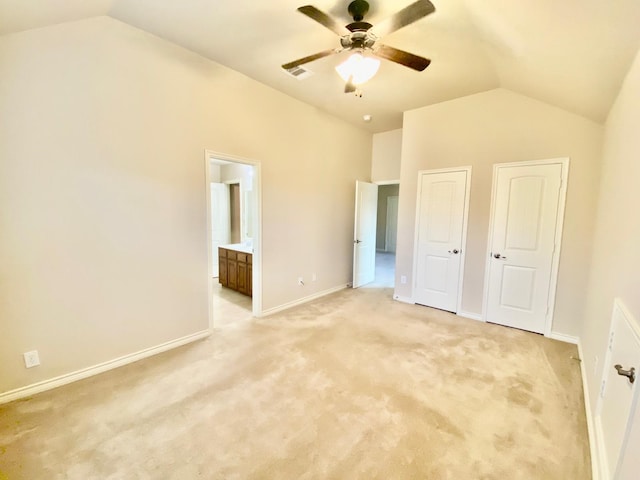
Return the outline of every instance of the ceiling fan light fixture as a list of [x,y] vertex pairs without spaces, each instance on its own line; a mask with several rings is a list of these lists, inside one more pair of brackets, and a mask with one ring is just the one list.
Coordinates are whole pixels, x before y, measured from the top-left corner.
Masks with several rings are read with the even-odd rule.
[[360,85],[366,82],[375,76],[380,66],[380,60],[373,58],[364,56],[360,53],[354,53],[345,61],[336,67],[336,71],[345,82],[351,81],[354,85]]

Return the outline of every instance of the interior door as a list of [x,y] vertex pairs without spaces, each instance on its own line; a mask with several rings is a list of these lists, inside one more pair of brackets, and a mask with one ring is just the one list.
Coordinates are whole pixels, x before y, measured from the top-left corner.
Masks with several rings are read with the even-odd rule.
[[461,277],[461,266],[467,190],[468,170],[447,172],[421,172],[419,176],[418,189],[417,241],[414,298],[415,303],[450,311],[456,313]]
[[357,288],[371,282],[375,279],[375,269],[377,205],[378,188],[375,184],[357,181],[356,186],[355,217],[353,249],[353,288]]
[[218,246],[229,243],[230,229],[230,215],[229,194],[228,185],[213,182],[210,184],[211,206],[212,250],[212,272],[213,277],[219,277]]
[[514,166],[498,166],[494,178],[494,192],[487,296],[486,305],[486,321],[544,334],[548,316],[551,312],[549,302],[551,293],[553,256],[555,250],[557,221],[559,213],[562,167],[561,163]]
[[638,380],[632,382],[627,376],[633,367],[635,375],[640,374],[640,329],[619,301],[615,303],[607,353],[604,366],[603,384],[596,421],[600,442],[601,456],[601,471],[603,480],[630,480],[638,478],[638,471],[632,468],[634,462],[638,466],[638,442],[640,425],[633,422],[637,410]]
[[398,204],[399,196],[391,196],[387,198],[386,226],[385,239],[385,251],[390,252],[396,252],[397,236]]

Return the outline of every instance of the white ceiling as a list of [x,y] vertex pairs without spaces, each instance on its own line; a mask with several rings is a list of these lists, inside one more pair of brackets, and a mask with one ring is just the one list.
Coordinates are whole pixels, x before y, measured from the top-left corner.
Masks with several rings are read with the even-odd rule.
[[[347,13],[348,0],[53,0],[0,0],[0,35],[100,15],[107,15],[185,47],[287,94],[374,132],[400,128],[404,111],[499,87],[506,88],[579,114],[598,122],[604,121],[630,63],[640,44],[640,0],[432,0],[436,8],[435,13],[382,39],[383,43],[432,59],[431,65],[420,73],[384,60],[376,77],[364,86],[362,98],[343,93],[344,84],[332,68],[345,58],[346,53],[315,61],[305,66],[315,74],[304,80],[294,79],[283,72],[279,65],[307,55],[339,46],[339,39],[335,34],[296,11],[297,7],[310,3],[346,24],[351,20]],[[372,7],[365,19],[374,25],[415,0],[368,0]],[[371,113],[373,121],[365,124],[361,117]]]

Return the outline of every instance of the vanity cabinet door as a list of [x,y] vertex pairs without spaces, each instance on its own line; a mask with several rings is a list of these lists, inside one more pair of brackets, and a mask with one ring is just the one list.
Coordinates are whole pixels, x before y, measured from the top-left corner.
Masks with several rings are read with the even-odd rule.
[[237,266],[237,288],[238,292],[248,295],[249,294],[248,285],[248,272],[247,263],[238,261]]
[[227,267],[227,286],[232,289],[237,290],[237,281],[238,273],[237,264],[238,266],[237,260],[233,260],[229,258],[227,260],[228,269]]
[[219,270],[219,283],[224,286],[228,286],[228,270],[226,250],[222,248],[218,248]]

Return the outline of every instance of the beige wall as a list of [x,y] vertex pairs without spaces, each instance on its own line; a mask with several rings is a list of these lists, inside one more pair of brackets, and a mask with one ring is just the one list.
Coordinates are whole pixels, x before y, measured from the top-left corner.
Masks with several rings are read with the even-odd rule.
[[[614,297],[619,297],[636,320],[640,322],[640,216],[638,209],[640,202],[640,137],[638,129],[640,122],[640,52],[630,70],[606,123],[600,192],[589,286],[585,293],[587,307],[584,312],[585,324],[581,333],[592,408],[596,406],[613,306]],[[629,446],[630,451],[638,451],[638,446]],[[599,363],[595,369],[595,356],[599,356]]]
[[[112,19],[103,17],[0,37],[0,236],[0,393],[103,362],[203,330],[208,328],[205,148],[262,162],[264,309],[271,308],[351,281],[354,181],[370,176],[371,135],[215,63]],[[28,370],[23,367],[22,352],[38,348],[43,365]],[[296,277],[316,272],[318,280],[299,288]]]
[[373,147],[371,171],[371,181],[375,182],[384,181],[396,181],[400,179],[400,168],[402,140],[402,129],[398,129],[390,131],[379,133],[373,135]]
[[387,199],[391,196],[398,196],[399,192],[399,187],[398,183],[393,185],[379,185],[378,190],[377,218],[376,231],[376,250],[385,250],[386,241],[387,211]]
[[[580,333],[589,266],[601,147],[603,130],[601,126],[581,117],[504,89],[498,89],[407,112],[404,116],[396,273],[396,294],[408,299],[411,295],[417,174],[419,170],[471,165],[473,167],[462,310],[476,315],[482,312],[484,279],[493,164],[570,156],[569,181],[553,332],[576,336]],[[407,275],[407,284],[402,285],[399,280],[402,275]]]

